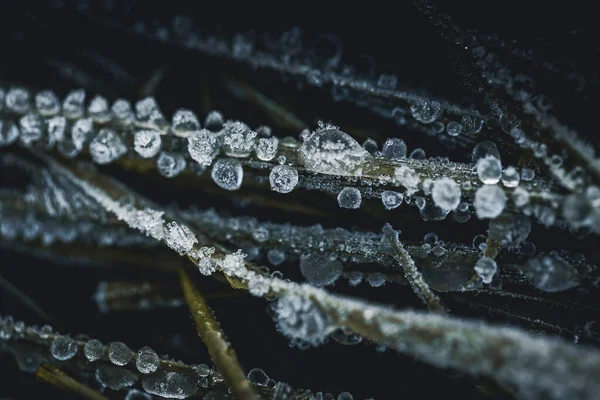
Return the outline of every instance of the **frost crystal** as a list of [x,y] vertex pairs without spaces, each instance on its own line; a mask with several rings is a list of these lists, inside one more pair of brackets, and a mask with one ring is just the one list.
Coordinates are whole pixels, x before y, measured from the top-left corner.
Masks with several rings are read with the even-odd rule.
[[418,121],[427,124],[434,122],[441,114],[441,106],[439,102],[431,101],[419,100],[411,105],[410,109],[412,116]]
[[219,159],[214,164],[212,168],[211,175],[212,178],[215,183],[222,188],[230,191],[237,190],[241,187],[243,176],[243,169],[241,164],[238,160],[224,159]]
[[497,270],[497,265],[495,260],[489,257],[485,256],[479,259],[476,263],[474,268],[479,277],[482,279],[483,283],[490,284]]
[[223,131],[223,151],[228,155],[234,157],[239,157],[241,158],[249,156],[255,145],[254,140],[257,136],[256,132],[252,131],[247,125],[239,121],[228,121],[224,124]]
[[77,351],[77,343],[71,338],[69,336],[59,335],[53,341],[50,347],[50,352],[55,359],[62,361],[68,360],[72,358],[76,355]]
[[200,273],[204,275],[210,275],[216,271],[217,266],[212,258],[215,251],[215,249],[211,247],[203,247],[198,250],[195,256]]
[[111,129],[103,128],[91,142],[89,148],[90,153],[95,163],[102,164],[107,164],[119,158],[127,152],[127,148],[118,134]]
[[56,114],[60,111],[60,102],[57,96],[53,91],[49,90],[45,90],[40,92],[36,94],[35,101],[36,107],[39,113],[44,116],[52,116]]
[[298,155],[305,167],[309,170],[326,174],[347,175],[353,175],[358,167],[366,158],[371,157],[369,153],[355,140],[349,135],[341,131],[337,127],[322,124],[316,131],[311,134],[298,150]]
[[146,158],[151,158],[155,156],[160,151],[162,143],[161,137],[159,132],[154,130],[140,130],[135,132],[134,141],[134,149],[141,157]]
[[191,110],[183,109],[178,109],[173,116],[171,129],[175,135],[184,137],[189,135],[192,131],[198,131],[200,128],[200,123],[196,115]]
[[167,152],[161,152],[157,160],[157,167],[160,173],[164,176],[168,178],[174,177],[178,175],[185,169],[186,165],[186,161],[180,154]]
[[485,184],[489,185],[493,185],[499,182],[502,174],[502,168],[499,159],[491,155],[487,155],[477,161],[477,173],[481,181]]
[[402,203],[403,199],[403,195],[400,193],[392,191],[384,191],[381,196],[382,202],[385,208],[388,210],[394,209],[398,207]]
[[131,105],[129,101],[122,99],[118,99],[112,104],[111,112],[114,118],[121,121],[128,121],[133,119],[133,113]]
[[503,190],[499,187],[495,185],[484,185],[478,189],[475,194],[474,205],[478,218],[495,218],[501,214],[504,209],[506,202],[506,196]]
[[88,109],[88,115],[94,120],[103,122],[108,121],[110,116],[109,109],[109,104],[107,99],[101,96],[95,96],[90,102]]
[[449,178],[443,178],[434,182],[432,189],[432,199],[437,206],[445,210],[453,210],[457,208],[460,202],[461,191],[457,183],[453,180]]
[[519,173],[514,167],[510,166],[505,169],[505,170],[502,175],[502,182],[504,186],[509,187],[517,187],[519,183]]
[[382,149],[382,153],[384,157],[391,159],[397,159],[406,157],[407,149],[405,142],[401,139],[397,138],[388,138],[384,144]]
[[361,192],[357,188],[349,187],[344,187],[340,192],[337,197],[338,203],[341,208],[353,209],[357,209],[361,206],[362,198]]
[[300,256],[300,270],[303,276],[311,283],[318,286],[325,286],[331,284],[337,280],[342,273],[343,267],[340,261],[338,261],[335,255],[320,253],[312,253]]
[[268,138],[260,138],[257,146],[255,150],[258,159],[265,161],[271,161],[276,155],[278,151],[278,145],[279,141],[277,137],[272,137]]
[[412,168],[405,166],[400,166],[395,169],[393,179],[394,183],[399,184],[403,186],[407,189],[407,194],[412,194],[417,190],[420,179],[416,172]]
[[208,166],[212,164],[214,158],[218,153],[218,146],[217,139],[214,133],[211,132],[206,129],[201,130],[193,133],[188,137],[188,151],[192,159],[201,165]]
[[271,189],[277,192],[282,193],[289,193],[295,188],[298,183],[299,178],[298,173],[296,169],[290,166],[286,165],[278,165],[272,169],[270,173],[269,178]]
[[185,225],[172,221],[165,226],[165,240],[167,245],[172,249],[182,255],[189,253],[192,249],[195,243],[199,243],[193,232]]

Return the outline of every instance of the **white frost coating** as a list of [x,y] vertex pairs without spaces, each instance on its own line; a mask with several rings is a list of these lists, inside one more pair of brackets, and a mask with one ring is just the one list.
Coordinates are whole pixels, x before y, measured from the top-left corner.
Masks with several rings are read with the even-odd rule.
[[239,161],[230,159],[219,159],[214,164],[211,172],[211,176],[214,182],[221,188],[232,191],[237,190],[241,187],[243,176],[243,169],[241,164]]
[[188,140],[188,151],[192,159],[204,166],[210,166],[212,163],[214,158],[218,153],[218,144],[216,135],[206,129],[204,129],[191,133],[187,140]]
[[257,146],[255,150],[258,159],[265,161],[271,161],[277,154],[279,141],[277,137],[271,137],[267,138],[260,138]]
[[360,190],[356,188],[350,187],[344,187],[340,192],[337,197],[339,207],[349,209],[359,209],[362,201],[362,196]]
[[118,134],[111,129],[103,128],[98,134],[90,143],[89,150],[93,160],[99,164],[107,164],[119,158],[127,152],[127,148]]
[[296,169],[290,166],[286,165],[279,165],[274,167],[271,171],[269,176],[270,186],[272,190],[281,193],[289,193],[297,186],[299,178],[298,173]]
[[507,200],[504,191],[499,187],[495,185],[484,185],[475,192],[474,205],[478,218],[483,219],[488,219],[495,218],[501,214],[504,209]]
[[482,279],[483,283],[490,284],[497,270],[497,264],[495,260],[490,257],[484,256],[479,259],[476,263],[474,269],[479,277]]
[[320,123],[320,127],[306,139],[297,152],[299,158],[305,167],[309,170],[326,174],[343,175],[354,175],[357,171],[363,161],[371,156],[358,142],[349,135],[339,130],[337,127]]
[[172,249],[180,254],[180,255],[189,254],[193,247],[198,241],[192,231],[185,225],[172,221],[165,226],[165,240],[167,245]]
[[[214,258],[219,269],[250,284],[265,286],[273,293],[282,295],[286,293],[317,305],[319,310],[339,316],[334,326],[341,326],[362,320],[357,326],[376,333],[377,340],[383,345],[394,347],[416,359],[441,368],[451,368],[473,376],[486,376],[506,386],[512,387],[521,398],[535,399],[594,398],[600,391],[600,381],[595,377],[600,376],[600,352],[592,348],[579,347],[558,338],[535,337],[518,329],[494,326],[480,321],[472,321],[430,312],[398,311],[392,308],[334,294],[307,284],[299,284],[274,277],[266,277],[246,268],[243,255],[239,252],[222,259]],[[129,224],[132,218],[133,211],[149,214],[159,212],[155,210],[133,210],[116,202],[100,189],[78,178],[49,159],[50,164],[116,216]],[[494,354],[494,362],[490,363],[490,354]],[[147,391],[150,385],[146,385],[144,380],[143,385]]]
[[146,158],[151,158],[155,156],[160,151],[162,143],[161,136],[159,132],[154,130],[140,130],[135,132],[134,139],[134,149],[141,157]]
[[457,208],[460,202],[461,192],[460,188],[454,180],[449,178],[443,178],[434,182],[432,188],[432,199],[437,206],[445,210],[453,210]]
[[502,169],[501,164],[499,159],[491,155],[487,155],[477,161],[477,173],[481,181],[485,184],[489,185],[493,185],[499,182],[502,174]]

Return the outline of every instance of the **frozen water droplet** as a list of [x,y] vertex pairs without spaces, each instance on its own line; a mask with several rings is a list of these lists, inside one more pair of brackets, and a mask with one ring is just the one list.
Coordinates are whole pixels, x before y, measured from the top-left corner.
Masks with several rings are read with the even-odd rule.
[[493,185],[499,182],[501,177],[502,171],[501,163],[496,157],[489,155],[477,160],[477,172],[480,179],[483,183],[489,185]]
[[330,318],[314,305],[310,299],[288,292],[279,298],[274,307],[274,313],[279,329],[284,335],[311,345],[319,345],[324,341],[328,334],[332,332],[335,328],[332,324]]
[[71,119],[79,118],[83,116],[84,108],[84,104],[86,95],[85,90],[81,89],[77,89],[72,91],[68,93],[63,102],[62,106],[64,115],[68,118]]
[[483,282],[483,283],[490,284],[497,270],[497,265],[495,260],[489,257],[485,256],[479,259],[476,263],[474,268],[476,272]]
[[278,266],[282,264],[284,262],[286,257],[284,252],[280,250],[276,249],[270,249],[267,253],[267,260],[274,266]]
[[300,270],[303,276],[311,283],[318,286],[325,286],[334,283],[342,273],[343,267],[340,261],[333,255],[321,253],[311,253],[300,256]]
[[426,205],[426,201],[424,197],[423,197],[420,196],[415,199],[415,204],[419,210],[423,210],[424,209]]
[[109,344],[108,356],[111,362],[116,365],[122,366],[128,364],[132,359],[134,354],[133,353],[128,346],[121,342],[113,342]]
[[157,155],[160,150],[162,145],[162,141],[159,132],[154,130],[139,130],[135,132],[134,139],[134,149],[141,157],[146,158],[151,158]]
[[258,159],[265,161],[271,161],[276,155],[278,151],[278,147],[279,141],[277,137],[272,137],[268,138],[260,138],[257,146],[255,150]]
[[432,189],[432,199],[437,206],[445,210],[452,210],[456,209],[460,202],[461,192],[460,188],[454,180],[449,178],[443,178],[434,182]]
[[254,368],[248,372],[247,377],[250,382],[256,385],[265,386],[266,386],[269,379],[268,375],[261,369],[259,368]]
[[36,94],[35,102],[37,111],[42,115],[46,117],[56,115],[60,110],[60,100],[54,92],[50,90],[45,90]]
[[403,199],[403,195],[400,193],[392,191],[384,191],[381,196],[382,202],[385,208],[388,210],[394,209],[398,207],[402,203]]
[[271,127],[262,125],[262,126],[257,127],[255,131],[256,131],[258,137],[263,138],[267,138],[271,137],[272,133],[272,131]]
[[478,160],[487,156],[492,156],[500,160],[501,160],[499,152],[494,142],[488,141],[482,141],[475,146],[472,152],[471,159],[472,163],[477,164]]
[[0,146],[7,146],[11,144],[18,138],[19,134],[19,130],[17,126],[12,121],[8,120],[0,121]]
[[529,260],[523,268],[528,280],[536,287],[541,290],[548,292],[560,292],[580,285],[580,278],[575,268],[570,264],[558,255],[541,254]]
[[198,376],[203,377],[207,377],[210,373],[210,368],[205,364],[199,364],[195,366],[194,369],[198,375]]
[[186,160],[179,154],[168,152],[161,152],[157,160],[157,167],[160,173],[164,176],[168,178],[174,177],[178,175],[185,169],[186,165]]
[[379,149],[378,150],[378,145],[376,141],[370,138],[368,138],[363,142],[362,147],[371,154],[373,155],[377,153]]
[[452,121],[447,124],[446,129],[449,136],[453,136],[454,137],[459,135],[462,131],[463,126],[459,123],[454,121]]
[[149,393],[160,397],[167,398],[184,399],[196,395],[198,391],[196,386],[196,382],[194,378],[175,372],[160,372],[155,374],[144,376],[142,380],[142,386],[145,391]]
[[92,340],[87,341],[84,347],[84,354],[88,361],[93,362],[99,360],[103,356],[104,352],[104,346],[99,340],[95,339],[90,339]]
[[46,121],[48,137],[47,148],[50,148],[57,142],[63,141],[65,137],[66,125],[66,118],[62,116],[57,116],[47,119]]
[[111,112],[113,117],[117,120],[121,122],[131,122],[133,119],[133,111],[130,102],[124,99],[116,99],[111,108]]
[[518,171],[514,168],[515,167],[510,166],[505,169],[505,170],[502,175],[502,182],[504,186],[509,187],[517,187],[519,183],[519,179],[520,180]]
[[92,140],[94,134],[93,129],[93,123],[92,119],[88,118],[78,119],[73,125],[71,129],[71,137],[73,144],[78,150],[82,150],[86,144]]
[[243,176],[243,169],[241,164],[238,160],[224,159],[218,159],[212,167],[211,176],[214,182],[221,188],[232,191],[237,190],[241,187]]
[[533,169],[527,168],[523,168],[521,172],[521,178],[525,181],[531,181],[533,180],[535,176],[535,171],[534,173]]
[[339,207],[343,208],[352,209],[357,209],[361,206],[362,198],[361,192],[357,188],[349,187],[344,187],[340,192],[337,197]]
[[245,124],[239,121],[228,121],[224,124],[223,131],[223,151],[228,155],[234,157],[239,157],[241,158],[249,156],[255,145],[254,139],[256,138],[257,134],[253,131]]
[[388,138],[384,144],[382,149],[382,153],[384,157],[391,159],[398,159],[406,157],[407,149],[405,142],[401,139],[397,138]]
[[147,374],[155,372],[158,368],[160,364],[160,359],[155,351],[148,347],[144,347],[137,351],[136,367],[142,374]]
[[215,156],[217,155],[219,150],[218,145],[217,138],[214,133],[211,132],[206,129],[202,129],[202,130],[194,132],[188,137],[188,151],[191,157],[200,165],[207,166],[211,165]]
[[521,207],[525,205],[529,202],[529,192],[523,188],[521,187],[517,187],[513,192],[512,197],[514,202],[516,206]]
[[172,249],[182,255],[189,253],[192,249],[195,243],[199,243],[193,232],[185,225],[173,221],[166,224],[164,231],[166,244]]
[[107,99],[101,96],[95,96],[90,102],[88,109],[88,116],[95,121],[102,122],[106,122],[110,119],[109,104]]
[[171,128],[173,132],[176,136],[186,137],[193,132],[200,130],[200,123],[195,113],[190,110],[184,109],[178,109],[173,116]]
[[50,351],[53,357],[58,360],[63,361],[68,360],[72,358],[76,355],[77,351],[77,344],[71,337],[64,335],[57,335],[53,341],[50,347]]
[[484,185],[478,189],[475,194],[474,205],[478,218],[482,219],[491,218],[495,218],[501,214],[504,209],[506,202],[506,196],[503,190],[499,187],[495,185]]
[[423,160],[426,158],[426,154],[424,150],[421,148],[417,148],[412,151],[409,157],[410,159],[419,160]]
[[44,120],[40,115],[32,113],[28,113],[22,117],[19,121],[20,127],[20,134],[19,138],[20,142],[29,147],[32,143],[41,139],[45,131],[45,124]]
[[411,115],[418,121],[427,124],[434,122],[441,114],[441,107],[440,103],[433,101],[419,100],[410,106]]
[[167,122],[164,116],[160,110],[154,98],[152,97],[148,97],[137,102],[135,106],[136,110],[136,118],[139,123],[151,128],[163,129],[167,126]]
[[373,287],[379,287],[385,284],[386,280],[384,276],[382,274],[378,273],[375,273],[367,275],[366,279],[369,284]]
[[323,125],[309,136],[309,137],[301,146],[298,150],[298,155],[301,161],[308,170],[327,174],[346,175],[352,175],[360,164],[367,158],[371,156],[360,144],[349,135],[341,131],[336,127],[329,125]]
[[126,153],[127,149],[120,136],[116,132],[111,129],[103,128],[91,142],[89,148],[90,153],[95,163],[102,164],[107,164],[117,159]]
[[6,94],[5,99],[6,107],[8,111],[20,114],[26,113],[30,108],[30,93],[26,89],[20,88],[11,88]]
[[471,116],[463,116],[461,119],[461,124],[463,128],[463,130],[467,133],[479,133],[481,130],[483,126],[483,120],[479,118]]
[[207,114],[204,125],[206,129],[212,132],[217,132],[223,129],[224,121],[222,114],[218,111],[214,110]]
[[296,169],[290,166],[286,165],[278,165],[273,168],[270,173],[269,178],[271,189],[277,192],[282,193],[289,193],[297,186],[299,178],[298,173]]

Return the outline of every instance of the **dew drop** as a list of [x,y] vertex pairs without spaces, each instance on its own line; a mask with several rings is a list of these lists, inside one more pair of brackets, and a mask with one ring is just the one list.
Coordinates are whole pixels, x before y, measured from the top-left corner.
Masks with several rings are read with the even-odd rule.
[[259,368],[254,368],[248,372],[247,377],[250,382],[256,385],[265,386],[266,386],[269,379],[268,375],[261,369]]
[[104,353],[104,346],[99,340],[95,339],[90,339],[92,340],[87,341],[84,347],[84,354],[88,361],[92,362],[96,361],[102,357]]
[[339,207],[349,209],[359,209],[362,201],[362,196],[360,191],[356,188],[350,187],[344,187],[340,192],[337,197]]
[[158,368],[160,364],[160,359],[155,351],[148,347],[144,347],[137,351],[136,367],[142,374],[147,374],[155,372]]
[[382,149],[382,153],[384,157],[391,159],[396,159],[405,158],[407,153],[407,147],[405,143],[402,139],[396,138],[388,138],[384,144]]
[[499,151],[498,150],[496,144],[490,141],[482,141],[476,145],[473,149],[471,156],[472,163],[477,164],[478,160],[487,156],[492,156],[500,160],[501,160]]
[[487,155],[477,161],[477,173],[480,179],[484,184],[489,185],[494,185],[499,182],[502,174],[502,168],[499,159],[491,155]]
[[434,122],[441,114],[441,107],[440,103],[433,101],[419,100],[410,106],[411,115],[418,121],[427,124]]
[[145,391],[151,394],[166,398],[184,399],[196,395],[197,393],[196,381],[191,377],[175,372],[160,372],[150,375],[144,376],[142,380],[142,386]]
[[517,187],[519,183],[520,177],[519,179],[519,174],[515,167],[510,166],[505,169],[505,170],[502,175],[502,182],[504,186],[509,187]]
[[457,122],[453,121],[452,121],[447,124],[446,129],[449,136],[457,137],[461,133],[463,128],[461,124]]

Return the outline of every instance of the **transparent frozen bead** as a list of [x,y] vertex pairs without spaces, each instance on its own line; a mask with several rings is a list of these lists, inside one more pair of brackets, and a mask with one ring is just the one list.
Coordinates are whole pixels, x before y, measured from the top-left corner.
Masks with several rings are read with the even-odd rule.
[[237,190],[241,187],[243,176],[243,170],[241,162],[237,160],[227,159],[218,159],[213,165],[211,173],[211,176],[214,182],[221,188],[232,191]]
[[84,346],[84,354],[88,361],[93,362],[99,360],[104,354],[104,346],[99,340],[95,339],[90,339],[92,340],[88,340]]
[[166,128],[167,122],[164,116],[160,110],[157,103],[153,97],[148,97],[137,102],[135,106],[136,114],[136,119],[139,123],[151,128],[162,130]]
[[160,364],[160,359],[155,351],[148,347],[144,347],[137,351],[136,366],[137,370],[143,374],[147,374],[155,372],[158,368]]
[[382,153],[384,157],[391,159],[396,159],[405,158],[407,153],[407,148],[405,143],[402,139],[396,138],[388,138],[384,144],[382,149]]
[[146,158],[151,158],[157,155],[161,149],[162,143],[161,136],[159,132],[155,130],[137,130],[134,135],[134,149],[141,157]]
[[297,185],[299,180],[299,176],[297,170],[291,166],[285,165],[278,165],[273,168],[270,173],[269,177],[270,185],[272,190],[281,193],[288,193],[292,191]]
[[124,99],[116,99],[111,108],[111,112],[114,119],[120,122],[125,123],[131,122],[133,119],[133,112],[132,107],[130,102]]
[[30,108],[30,92],[23,88],[10,88],[4,98],[6,106],[7,111],[20,114],[25,114]]
[[133,358],[133,353],[128,346],[121,342],[113,342],[109,344],[108,355],[109,359],[113,364],[121,366],[128,364]]
[[160,174],[168,178],[172,178],[180,174],[185,168],[187,163],[184,157],[176,153],[166,152],[162,151],[157,159],[157,167]]
[[50,352],[55,359],[62,361],[68,360],[72,358],[76,355],[77,351],[77,344],[71,337],[64,335],[57,335],[53,341],[50,347]]
[[333,254],[317,253],[311,253],[300,256],[300,270],[305,279],[311,283],[318,286],[325,286],[331,284],[337,280],[343,271],[343,267],[340,261]]
[[446,129],[447,132],[449,136],[457,137],[462,131],[462,126],[459,122],[452,121],[447,124]]
[[488,156],[492,156],[500,160],[501,160],[499,151],[495,143],[488,141],[483,141],[474,146],[471,156],[472,163],[477,164],[479,160]]
[[349,209],[357,209],[361,206],[362,198],[361,192],[357,188],[349,187],[344,187],[340,192],[337,197],[339,207]]
[[504,171],[502,175],[502,182],[504,186],[509,187],[517,187],[520,179],[518,171],[514,167],[510,166],[504,170]]
[[520,207],[524,206],[529,203],[529,196],[530,198],[529,192],[525,189],[521,187],[516,187],[512,194],[512,199],[516,206]]
[[534,179],[535,175],[535,173],[533,169],[527,168],[523,168],[521,172],[521,178],[525,181],[531,181]]
[[269,379],[268,375],[261,369],[259,368],[254,368],[248,372],[247,377],[250,382],[256,385],[262,386],[266,386]]
[[415,160],[423,160],[426,158],[426,154],[424,150],[421,148],[416,148],[418,149],[414,149],[410,154],[409,158]]
[[437,120],[441,114],[441,107],[440,103],[433,101],[419,100],[411,105],[410,108],[411,114],[416,120],[425,124],[430,124]]
[[389,210],[394,209],[401,205],[403,198],[403,194],[393,191],[384,191],[381,196],[382,202],[385,208],[385,209]]
[[107,164],[112,162],[119,158],[127,152],[127,149],[120,136],[116,132],[111,129],[103,128],[92,141],[89,147],[89,151],[92,157],[93,161],[99,164]]
[[193,111],[185,109],[178,109],[173,116],[171,129],[176,136],[185,137],[189,136],[192,132],[200,130],[200,123],[196,115]]
[[279,141],[277,137],[271,137],[267,138],[260,138],[256,147],[255,151],[258,159],[265,161],[271,161],[277,154]]
[[286,257],[284,252],[280,250],[276,249],[270,249],[267,253],[267,260],[274,266],[278,266],[282,264],[285,261]]
[[102,123],[110,121],[110,110],[108,100],[102,96],[97,95],[91,100],[88,106],[88,116],[94,120]]
[[39,141],[42,137],[44,133],[46,128],[44,119],[38,114],[29,113],[20,118],[19,122],[20,128],[20,134],[19,138],[20,142],[26,146],[30,146],[34,142]]
[[13,143],[17,140],[20,133],[18,128],[16,124],[9,120],[0,120],[0,146],[7,146]]
[[206,117],[204,125],[206,129],[213,132],[217,132],[223,129],[224,121],[222,114],[218,111],[215,110],[208,113]]
[[479,133],[481,130],[483,126],[483,120],[477,117],[471,116],[463,116],[461,119],[461,126],[463,127],[463,131],[467,133]]

